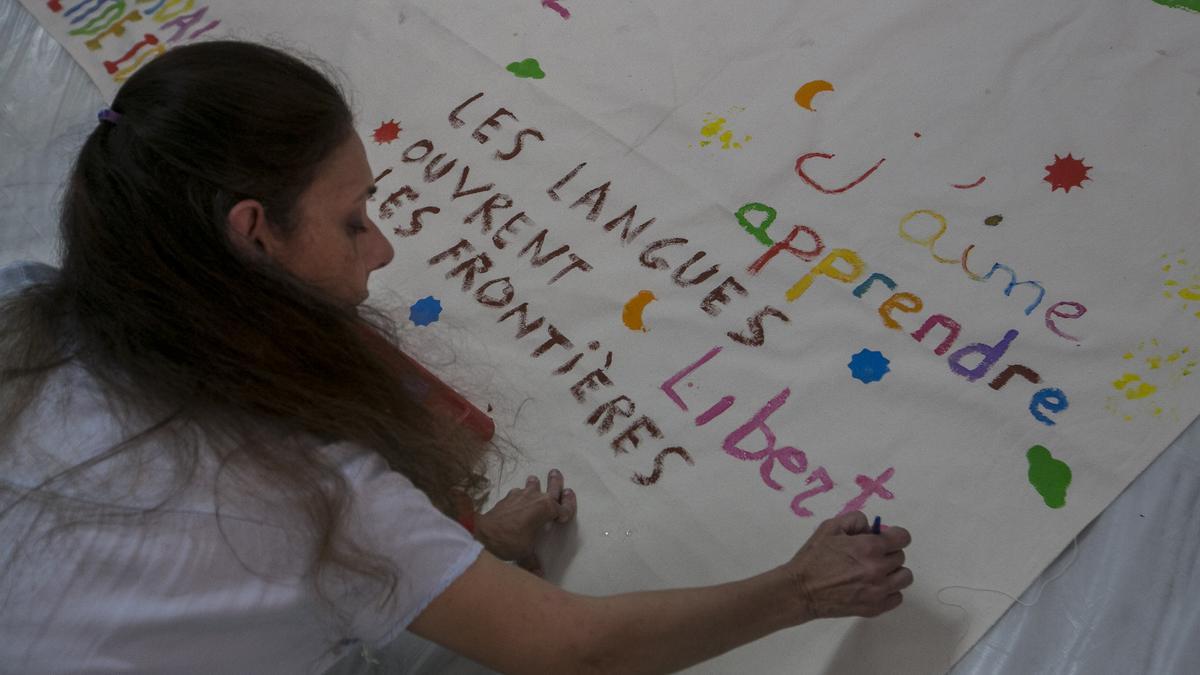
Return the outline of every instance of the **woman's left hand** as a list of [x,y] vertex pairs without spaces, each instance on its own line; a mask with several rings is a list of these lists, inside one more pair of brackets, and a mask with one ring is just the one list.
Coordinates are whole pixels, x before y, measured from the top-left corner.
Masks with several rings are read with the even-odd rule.
[[475,536],[491,554],[503,560],[515,561],[522,567],[539,576],[544,573],[534,550],[535,541],[549,523],[565,524],[573,519],[577,508],[576,496],[572,490],[563,488],[564,478],[557,469],[549,471],[546,490],[542,490],[538,476],[528,476],[525,488],[514,488],[488,512],[477,516],[475,524]]

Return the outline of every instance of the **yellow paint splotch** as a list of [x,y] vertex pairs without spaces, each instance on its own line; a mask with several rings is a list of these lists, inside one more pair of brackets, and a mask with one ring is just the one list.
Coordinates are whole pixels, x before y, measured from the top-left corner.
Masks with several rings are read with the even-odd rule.
[[753,138],[749,135],[742,135],[738,141],[739,134],[731,128],[726,126],[735,112],[743,112],[744,108],[736,107],[731,109],[723,116],[712,113],[705,113],[700,131],[700,139],[695,146],[703,148],[718,144],[719,149],[724,150],[740,149]]
[[1173,253],[1165,253],[1160,256],[1161,270],[1163,274],[1162,293],[1165,298],[1179,300],[1181,309],[1200,320],[1200,266],[1194,265],[1184,255],[1184,250],[1180,249]]
[[[1142,382],[1140,376],[1134,373],[1124,373],[1120,379],[1113,382],[1113,387],[1119,391],[1123,391],[1126,398],[1130,400],[1134,400],[1147,397],[1153,394],[1157,391],[1157,387],[1146,382]],[[1136,387],[1126,386],[1136,382],[1138,383]]]
[[1174,350],[1163,349],[1157,337],[1139,342],[1137,346],[1122,355],[1123,365],[1120,376],[1111,382],[1115,393],[1107,397],[1105,408],[1129,423],[1140,416],[1177,418],[1176,409],[1173,403],[1178,388],[1185,378],[1191,375],[1199,362],[1188,345]]

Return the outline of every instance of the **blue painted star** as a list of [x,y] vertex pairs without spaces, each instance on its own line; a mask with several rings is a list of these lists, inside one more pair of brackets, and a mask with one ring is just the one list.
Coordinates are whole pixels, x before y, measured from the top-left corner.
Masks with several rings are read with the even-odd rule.
[[890,361],[879,352],[864,348],[852,357],[848,365],[853,377],[864,383],[869,383],[881,380],[885,374],[889,372],[889,365]]
[[410,308],[410,313],[409,318],[416,326],[426,326],[435,322],[439,319],[442,308],[440,301],[432,296],[427,296],[414,303]]

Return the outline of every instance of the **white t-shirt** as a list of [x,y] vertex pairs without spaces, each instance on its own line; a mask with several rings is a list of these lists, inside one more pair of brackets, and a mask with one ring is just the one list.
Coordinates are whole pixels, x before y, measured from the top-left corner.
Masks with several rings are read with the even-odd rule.
[[[167,494],[175,465],[158,440],[98,465],[53,490],[81,501],[85,518],[91,502],[146,508],[170,497],[147,519],[83,522],[55,531],[56,519],[36,500],[24,500],[0,519],[0,673],[152,672],[157,673],[277,673],[370,672],[374,662],[404,672],[447,655],[404,630],[418,613],[478,558],[482,547],[460,526],[433,507],[426,495],[372,452],[350,444],[330,444],[319,449],[342,474],[354,499],[346,522],[356,539],[395,564],[400,579],[388,603],[366,580],[345,574],[329,578],[335,593],[323,601],[310,579],[301,578],[303,526],[244,483],[217,480],[219,463],[203,440],[197,443],[197,467],[180,492]],[[128,435],[91,376],[80,365],[67,365],[53,375],[0,456],[0,486],[30,487],[51,474],[95,455]],[[14,492],[0,490],[0,509],[14,502]],[[221,487],[220,520],[216,515],[213,489]]]

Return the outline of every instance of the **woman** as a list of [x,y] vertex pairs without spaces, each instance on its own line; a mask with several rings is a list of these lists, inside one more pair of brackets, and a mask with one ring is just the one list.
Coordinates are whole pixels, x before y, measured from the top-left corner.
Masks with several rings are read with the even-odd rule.
[[63,202],[61,270],[7,297],[0,318],[0,551],[0,668],[23,672],[321,672],[333,667],[367,667],[372,653],[413,633],[504,672],[662,672],[683,668],[775,631],[821,617],[880,614],[897,606],[913,575],[903,564],[909,534],[897,526],[872,536],[861,512],[827,520],[789,562],[756,577],[712,587],[585,598],[541,580],[532,544],[548,523],[568,523],[576,511],[575,497],[558,472],[513,491],[485,514],[471,517],[488,486],[485,473],[496,448],[451,405],[414,398],[422,371],[397,351],[387,318],[365,306],[368,274],[390,262],[393,249],[366,213],[374,181],[345,100],[325,77],[293,57],[250,43],[212,42],[172,49],[128,79],[80,152]]

